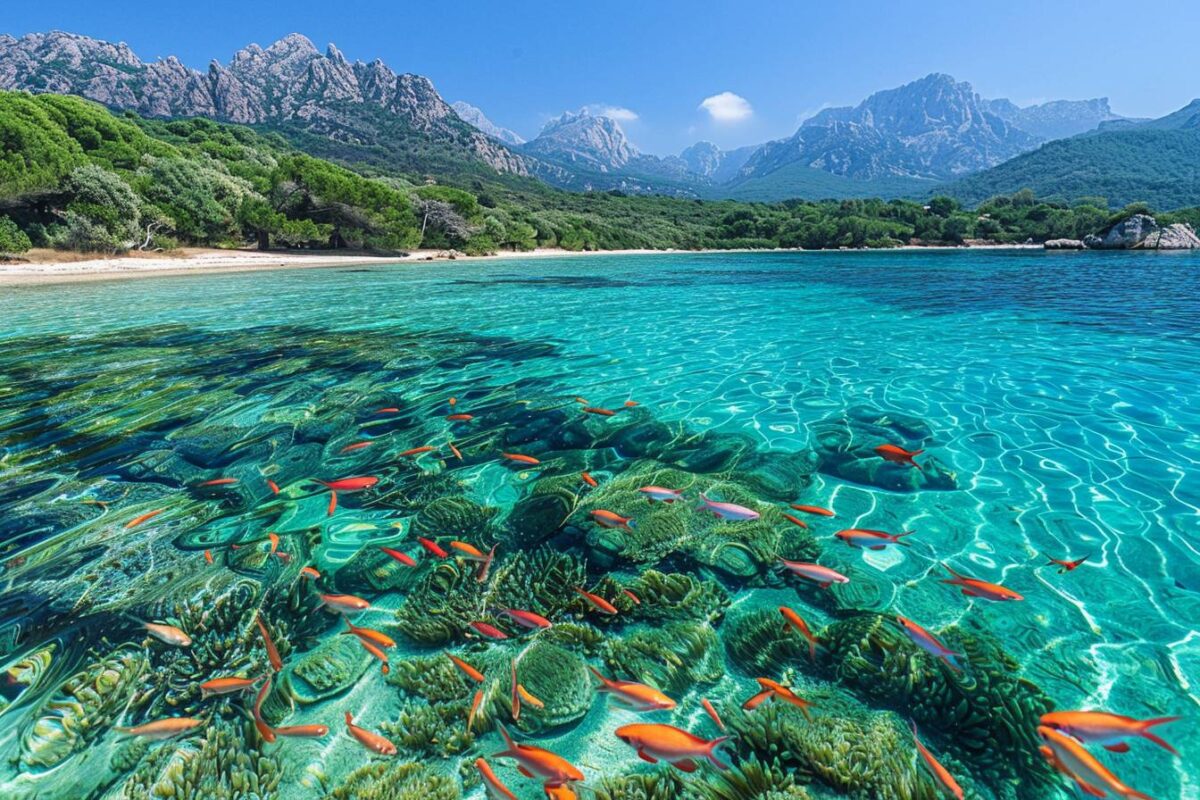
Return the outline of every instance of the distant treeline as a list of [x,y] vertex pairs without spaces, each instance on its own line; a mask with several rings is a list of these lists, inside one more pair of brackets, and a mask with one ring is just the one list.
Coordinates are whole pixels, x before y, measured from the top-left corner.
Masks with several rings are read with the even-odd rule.
[[[437,182],[380,165],[341,165],[305,154],[276,133],[196,119],[165,121],[114,114],[96,104],[74,97],[0,92],[0,253],[19,253],[32,246],[106,252],[188,245],[226,247],[352,248],[387,253],[422,247],[480,253],[550,247],[580,250],[635,248],[667,249],[892,247],[910,243],[949,245],[976,238],[1006,243],[1097,234],[1131,212],[1148,210],[1136,205],[1114,215],[1101,197],[1069,206],[1038,201],[1030,191],[994,198],[969,211],[946,197],[923,203],[899,200],[790,201],[770,204],[563,192],[533,181],[462,174]],[[1161,216],[1166,221],[1200,221],[1200,209],[1191,209]]]

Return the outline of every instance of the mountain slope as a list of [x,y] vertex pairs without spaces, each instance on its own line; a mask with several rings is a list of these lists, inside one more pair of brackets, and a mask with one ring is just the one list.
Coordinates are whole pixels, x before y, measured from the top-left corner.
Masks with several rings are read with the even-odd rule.
[[923,196],[935,182],[927,180],[903,177],[884,177],[873,179],[857,179],[835,174],[794,161],[762,176],[743,177],[712,188],[706,194],[710,197],[745,201],[772,202],[799,198],[812,200],[829,199],[855,199],[879,197],[886,199]]
[[1019,129],[1045,140],[1065,138],[1093,130],[1103,124],[1126,119],[1110,111],[1107,97],[1076,101],[1060,100],[1020,107],[1006,99],[984,100],[984,108]]
[[485,134],[510,146],[517,146],[522,144],[526,141],[518,134],[511,130],[495,124],[479,108],[459,99],[450,105],[461,119]]
[[408,147],[416,154],[427,144],[438,152],[440,162],[459,161],[465,166],[482,165],[501,172],[526,173],[525,163],[519,156],[460,119],[425,77],[394,73],[380,61],[350,63],[332,44],[322,55],[307,38],[294,33],[265,48],[253,44],[239,51],[228,64],[211,63],[206,74],[186,67],[173,57],[145,64],[126,46],[57,31],[20,37],[0,36],[0,88],[63,94],[77,94],[116,109],[131,110],[148,117],[206,117],[238,123],[278,126],[285,131],[368,145],[388,144],[381,136],[409,138]]

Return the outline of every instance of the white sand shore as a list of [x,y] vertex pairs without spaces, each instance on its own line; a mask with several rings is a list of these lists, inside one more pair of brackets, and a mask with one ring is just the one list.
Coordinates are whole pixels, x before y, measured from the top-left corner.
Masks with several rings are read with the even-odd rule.
[[[498,260],[561,257],[694,253],[698,251],[666,250],[637,250],[575,251],[547,248],[523,252],[502,252],[488,256],[451,255],[448,251],[419,250],[397,256],[376,256],[361,254],[332,255],[327,253],[185,248],[171,253],[139,253],[103,258],[89,258],[84,255],[51,251],[33,251],[27,261],[0,262],[0,286],[24,285],[118,279],[131,277],[172,276],[202,273],[207,274],[268,270],[366,265],[406,265],[448,260]],[[968,249],[1041,249],[1041,245],[974,245]],[[905,247],[896,250],[959,250],[967,248],[941,248]],[[883,251],[824,250],[811,252],[834,253]],[[782,252],[778,251],[742,251],[727,250],[710,252]]]

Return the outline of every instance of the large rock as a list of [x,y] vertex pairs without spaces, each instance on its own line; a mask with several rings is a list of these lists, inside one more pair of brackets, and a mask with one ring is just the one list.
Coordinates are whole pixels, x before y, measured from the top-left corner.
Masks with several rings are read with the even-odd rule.
[[1149,235],[1135,246],[1138,249],[1192,249],[1200,247],[1200,240],[1190,225],[1183,223],[1174,223],[1158,230]]
[[1084,239],[1086,247],[1102,249],[1187,249],[1200,248],[1200,240],[1189,225],[1182,223],[1175,223],[1161,228],[1154,217],[1144,214],[1135,214],[1110,228],[1102,237],[1089,236]]
[[1110,228],[1104,235],[1100,247],[1104,249],[1129,249],[1135,247],[1152,233],[1156,233],[1159,229],[1156,220],[1151,216],[1143,214],[1135,214]]
[[1044,243],[1044,248],[1048,250],[1080,250],[1085,248],[1085,244],[1083,240],[1062,238],[1049,240]]

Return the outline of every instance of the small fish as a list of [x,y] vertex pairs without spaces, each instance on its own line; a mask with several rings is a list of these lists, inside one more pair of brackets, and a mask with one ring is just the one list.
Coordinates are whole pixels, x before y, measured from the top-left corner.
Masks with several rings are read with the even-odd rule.
[[506,749],[497,753],[493,757],[509,757],[518,761],[520,771],[528,777],[541,777],[547,785],[557,786],[574,782],[583,781],[584,777],[580,770],[565,759],[545,749],[531,745],[521,744],[514,741],[505,726],[497,721],[497,726],[504,740]]
[[963,576],[956,572],[943,562],[942,566],[952,575],[952,579],[942,581],[942,583],[960,586],[963,595],[995,601],[1019,601],[1024,599],[1022,595],[1001,585]]
[[465,557],[472,560],[482,561],[486,558],[485,554],[477,548],[469,543],[458,541],[451,541],[450,547],[460,552]]
[[619,705],[632,710],[642,712],[673,709],[676,705],[675,701],[660,691],[644,684],[629,681],[611,680],[605,677],[597,670],[589,666],[589,669],[601,683],[600,692],[610,694]]
[[400,453],[397,457],[400,458],[412,456],[417,456],[434,451],[436,449],[432,446],[418,446],[420,447],[411,448]]
[[1088,560],[1091,556],[1091,553],[1081,558],[1074,560],[1061,560],[1046,556],[1049,560],[1047,565],[1059,565],[1058,574],[1063,574],[1076,569]]
[[279,736],[305,738],[321,738],[329,734],[329,727],[322,724],[309,724],[305,725],[282,727],[273,729],[275,734]]
[[263,683],[258,692],[253,707],[253,717],[255,725],[265,742],[272,743],[275,741],[276,735],[274,731],[261,716],[261,707],[264,700],[270,693],[272,684],[270,675],[269,674],[264,677]]
[[251,679],[236,677],[224,677],[209,680],[199,684],[201,691],[201,699],[205,699],[211,696],[218,696],[240,692],[252,686],[256,681]]
[[449,406],[453,408],[457,403],[457,398],[453,396],[449,398],[448,402]]
[[368,640],[360,637],[359,644],[369,653],[377,659],[382,662],[381,669],[382,674],[387,675],[390,671],[389,658],[380,647]]
[[683,491],[655,486],[644,486],[637,490],[646,496],[648,502],[657,501],[670,504],[678,500],[682,499]]
[[640,605],[641,601],[635,593],[628,589],[623,588],[622,591],[635,605]]
[[582,397],[578,396],[573,398],[575,402],[585,406],[590,405],[589,401]]
[[527,704],[538,710],[543,710],[545,706],[544,702],[529,692],[522,684],[518,683],[516,688],[522,703]]
[[506,459],[519,463],[529,465],[538,465],[541,463],[538,459],[531,456],[521,454],[502,452],[501,456]]
[[876,551],[885,549],[889,545],[909,545],[901,538],[912,535],[916,531],[908,531],[897,534],[892,534],[882,531],[867,529],[854,529],[839,530],[834,536],[851,546]]
[[362,728],[354,724],[351,714],[348,710],[345,714],[345,721],[350,734],[364,746],[368,749],[380,755],[393,756],[397,754],[397,748],[392,742],[380,735]]
[[203,724],[203,720],[190,717],[174,717],[154,721],[131,727],[114,727],[115,731],[128,735],[139,736],[153,740],[163,740],[193,729]]
[[520,696],[518,692],[518,681],[516,667],[516,660],[510,661],[511,681],[511,716],[514,722],[519,721],[521,710]]
[[1074,779],[1083,793],[1096,797],[1104,797],[1107,792],[1122,797],[1140,800],[1153,800],[1149,796],[1123,784],[1116,776],[1073,739],[1048,726],[1039,726],[1036,731],[1043,743],[1042,752],[1055,763],[1056,767]]
[[706,740],[673,726],[662,724],[632,724],[617,728],[614,735],[634,748],[640,758],[652,764],[660,760],[668,762],[685,772],[693,772],[697,767],[694,759],[706,759],[722,771],[730,767],[716,757],[716,748],[728,740],[727,736]]
[[792,561],[780,558],[780,561],[788,571],[798,576],[817,583],[821,588],[827,588],[834,583],[844,584],[850,582],[849,578],[832,569],[815,563]]
[[701,698],[701,704],[704,709],[717,726],[719,730],[726,730],[725,724],[724,724],[712,703],[706,698]]
[[547,784],[543,786],[546,800],[578,800],[579,795],[568,785],[553,785]]
[[1120,753],[1126,752],[1131,748],[1124,740],[1137,737],[1145,738],[1175,755],[1180,755],[1169,743],[1150,731],[1151,727],[1176,721],[1181,717],[1173,716],[1139,720],[1131,717],[1099,711],[1059,711],[1042,715],[1040,721],[1041,725],[1063,732],[1086,744],[1098,744],[1110,751]]
[[129,521],[124,527],[126,530],[131,529],[153,518],[162,513],[166,509],[157,509],[143,514]]
[[230,477],[222,477],[201,482],[196,486],[200,488],[235,485],[239,482],[238,479]]
[[397,643],[389,636],[379,631],[370,628],[355,626],[347,617],[345,620],[348,630],[342,632],[342,635],[354,635],[364,641],[368,641],[379,647],[386,648],[393,648]]
[[367,610],[370,606],[367,600],[351,595],[339,594],[319,594],[318,597],[327,608],[345,614],[355,614]]
[[585,406],[581,409],[585,413],[609,417],[614,416],[616,412],[612,410],[597,407]]
[[783,513],[782,516],[789,522],[803,529],[808,529],[809,525],[802,520],[795,516],[787,513]]
[[923,449],[919,449],[911,451],[906,450],[898,446],[890,444],[886,444],[874,448],[874,452],[886,461],[898,464],[911,466],[921,470],[921,466],[913,458],[925,452]]
[[319,579],[321,576],[320,572],[311,566],[305,566],[300,569],[300,575],[306,577],[313,579]]
[[291,562],[291,555],[285,552],[280,551],[273,554],[279,559],[286,564]]
[[266,482],[269,488],[272,492],[272,494],[277,495],[280,493],[280,487],[273,480],[267,479]]
[[476,576],[476,581],[482,583],[486,581],[491,567],[494,561],[497,545],[493,545],[486,557],[480,561]]
[[752,710],[766,700],[771,699],[786,702],[800,709],[807,720],[811,720],[811,714],[809,709],[813,704],[796,695],[792,690],[773,680],[765,678],[755,678],[762,690],[743,704],[743,709]]
[[468,715],[467,728],[468,732],[472,729],[474,719],[481,705],[484,695],[483,690],[481,689],[476,691]]
[[277,533],[271,532],[268,535],[268,540],[270,543],[270,550],[268,555],[273,555],[277,552],[280,539]]
[[324,481],[317,481],[332,491],[352,492],[365,490],[375,486],[379,482],[379,477],[369,476],[360,476],[358,477],[349,477],[328,482]]
[[737,504],[711,501],[704,493],[700,493],[700,503],[696,508],[703,508],[711,512],[718,518],[729,521],[746,521],[759,519],[760,514],[753,510]]
[[385,407],[379,409],[374,412],[376,414],[391,414],[400,413],[400,409],[396,407]]
[[418,537],[417,541],[426,551],[440,559],[444,559],[448,557],[449,553],[434,541],[424,537]]
[[797,504],[790,504],[790,507],[795,510],[810,514],[829,517],[835,516],[833,511],[825,508],[811,505]]
[[574,588],[575,592],[583,597],[597,610],[607,615],[614,615],[618,614],[618,609],[605,599],[595,594],[579,588]]
[[546,629],[552,627],[552,623],[544,617],[533,612],[515,609],[504,609],[500,611],[511,618],[520,625],[526,628],[533,629]]
[[360,441],[358,442],[352,443],[345,446],[339,450],[339,454],[354,452],[370,447],[375,442],[369,441]]
[[211,550],[207,549],[204,552],[204,557],[206,564],[210,565],[214,565],[214,559]]
[[445,418],[449,421],[469,421],[474,418],[472,414],[466,413],[456,413],[454,414],[450,414]]
[[390,548],[384,547],[380,547],[381,551],[400,563],[410,567],[415,567],[417,562],[410,556],[400,551]]
[[954,659],[963,655],[952,651],[947,648],[931,633],[911,620],[898,615],[896,619],[901,628],[911,640],[928,653],[941,660],[954,671],[963,671]]
[[636,401],[631,400],[627,400],[623,403],[626,408],[630,408],[635,407],[639,405]]
[[922,743],[918,736],[918,730],[915,723],[910,720],[910,725],[914,743],[930,771],[945,790],[949,794],[959,800],[963,800],[963,790],[951,774],[945,769]]
[[337,492],[331,490],[329,503],[327,509],[327,516],[333,516],[337,507]]
[[275,672],[281,671],[283,665],[282,660],[278,651],[273,642],[268,630],[262,620],[261,615],[256,615],[256,622],[267,653],[269,662]]
[[484,758],[480,757],[476,759],[474,763],[476,768],[480,773],[489,800],[517,800],[516,796],[496,775]]
[[447,656],[452,662],[456,666],[470,678],[476,682],[481,683],[485,680],[484,675],[468,663],[462,659],[457,657],[452,654],[446,653]]
[[192,643],[191,637],[186,633],[177,627],[164,624],[141,622],[146,631],[153,637],[167,644],[180,647],[189,647]]
[[461,461],[463,460],[463,456],[459,449],[455,446],[453,442],[448,442],[447,445],[449,449],[456,458]]
[[503,640],[509,638],[507,634],[495,627],[485,622],[479,621],[469,622],[469,626],[484,637],[496,640]]
[[795,611],[785,606],[782,606],[778,608],[785,620],[783,628],[785,633],[790,628],[795,630],[803,636],[809,643],[810,659],[815,660],[816,654],[816,650],[819,645],[819,640],[811,631],[805,620]]
[[623,517],[613,512],[602,509],[598,509],[588,512],[595,522],[604,528],[618,528],[631,531],[636,524],[631,517]]
[[593,488],[598,487],[598,482],[589,472],[585,471],[581,472],[580,476],[584,483]]

